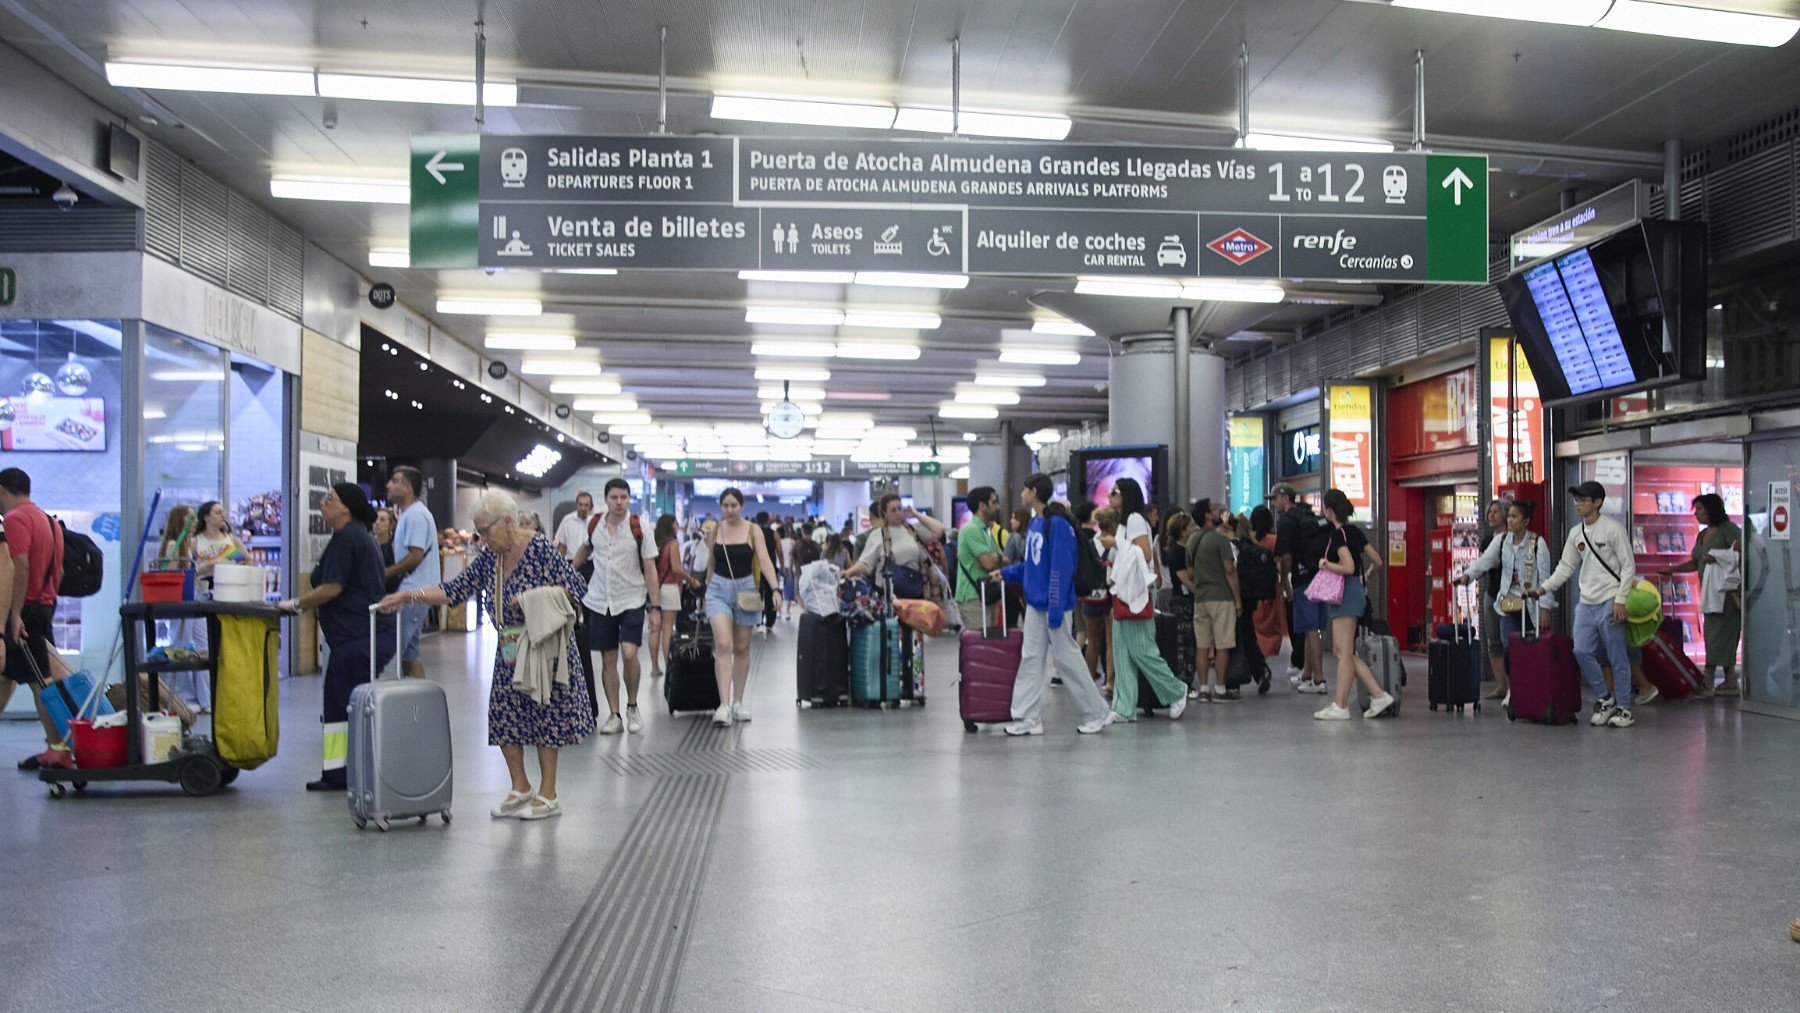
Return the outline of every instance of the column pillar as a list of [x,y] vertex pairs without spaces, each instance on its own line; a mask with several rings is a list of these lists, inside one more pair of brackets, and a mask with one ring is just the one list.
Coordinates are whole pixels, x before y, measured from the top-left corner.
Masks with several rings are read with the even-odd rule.
[[[1204,496],[1219,499],[1226,495],[1225,368],[1224,359],[1205,349],[1189,350],[1179,385],[1170,379],[1177,373],[1177,342],[1170,332],[1160,331],[1118,336],[1121,351],[1112,358],[1109,373],[1109,419],[1111,443],[1118,445],[1161,444],[1170,447],[1171,488],[1154,490],[1155,500],[1184,508],[1194,498]],[[1185,413],[1177,411],[1177,387],[1185,387],[1189,408]]]

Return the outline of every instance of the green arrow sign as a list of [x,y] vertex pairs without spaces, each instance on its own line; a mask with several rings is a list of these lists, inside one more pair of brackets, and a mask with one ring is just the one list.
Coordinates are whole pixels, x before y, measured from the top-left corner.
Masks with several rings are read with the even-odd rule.
[[419,268],[476,268],[479,231],[478,197],[479,187],[479,136],[470,134],[426,134],[412,137],[411,169],[410,265]]
[[1427,156],[1427,274],[1430,281],[1485,283],[1488,279],[1488,181],[1487,158],[1479,156],[1432,155]]
[[935,477],[940,475],[941,471],[941,463],[934,461],[920,462],[917,474],[923,477]]
[[695,462],[691,459],[678,459],[675,463],[675,474],[683,476],[688,476],[694,474]]

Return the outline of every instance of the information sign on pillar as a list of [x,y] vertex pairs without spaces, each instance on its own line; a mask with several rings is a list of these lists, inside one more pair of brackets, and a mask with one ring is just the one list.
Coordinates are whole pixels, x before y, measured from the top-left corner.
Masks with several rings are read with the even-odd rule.
[[1769,537],[1774,540],[1791,540],[1792,520],[1792,489],[1790,481],[1771,481],[1769,488],[1770,517],[1769,524]]
[[1337,488],[1343,492],[1364,522],[1372,521],[1374,510],[1374,421],[1372,388],[1366,384],[1333,384],[1327,387],[1327,488]]
[[1238,415],[1230,418],[1228,433],[1229,467],[1229,504],[1232,513],[1247,514],[1256,506],[1263,504],[1268,490],[1268,478],[1265,458],[1266,450],[1266,422],[1262,415]]
[[1542,483],[1545,479],[1545,411],[1530,367],[1513,337],[1489,338],[1489,383],[1490,435],[1488,449],[1491,471],[1492,489]]

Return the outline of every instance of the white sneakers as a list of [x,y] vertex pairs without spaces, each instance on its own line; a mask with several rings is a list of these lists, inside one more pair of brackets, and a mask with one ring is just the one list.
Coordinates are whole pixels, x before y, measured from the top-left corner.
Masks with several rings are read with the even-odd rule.
[[714,712],[712,721],[715,726],[726,727],[730,726],[733,721],[733,715],[730,706],[722,703]]
[[1031,719],[1011,722],[1004,726],[1005,733],[1010,736],[1020,736],[1043,735],[1043,728],[1041,720]]
[[1325,682],[1301,681],[1295,687],[1298,693],[1313,695],[1322,695],[1328,692]]
[[1619,709],[1615,699],[1609,696],[1596,702],[1594,712],[1591,716],[1590,723],[1592,727],[1601,727],[1607,725],[1614,714]]
[[1364,719],[1373,719],[1393,706],[1398,700],[1391,694],[1387,694],[1379,698],[1372,699],[1369,708],[1363,713]]
[[615,735],[619,734],[623,731],[624,727],[623,723],[619,714],[615,712],[611,714],[599,730],[599,734],[604,735]]
[[1184,695],[1178,697],[1176,701],[1167,708],[1167,715],[1170,720],[1179,720],[1186,710],[1188,705],[1188,698]]
[[747,701],[740,700],[732,705],[732,714],[734,721],[747,723],[751,721],[751,716]]
[[643,723],[638,706],[632,705],[627,707],[625,718],[625,727],[629,733],[636,734],[642,731]]
[[1333,702],[1313,714],[1314,719],[1328,721],[1349,720],[1352,712],[1347,708],[1338,706]]
[[1114,712],[1110,711],[1100,718],[1078,725],[1077,729],[1078,733],[1086,735],[1097,734],[1104,731],[1107,726],[1113,722]]

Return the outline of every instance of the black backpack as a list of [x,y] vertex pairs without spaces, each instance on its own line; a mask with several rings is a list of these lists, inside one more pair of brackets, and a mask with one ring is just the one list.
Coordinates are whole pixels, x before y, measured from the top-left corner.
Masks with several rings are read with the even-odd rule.
[[1275,558],[1272,552],[1255,541],[1244,540],[1237,542],[1238,548],[1237,570],[1241,596],[1247,602],[1259,602],[1276,598],[1278,591],[1278,573]]
[[101,588],[104,576],[104,557],[95,542],[86,535],[69,531],[61,520],[52,518],[62,532],[63,546],[62,564],[63,572],[57,591],[59,598],[79,598],[95,595]]
[[1088,598],[1107,591],[1109,586],[1106,569],[1093,544],[1093,536],[1077,528],[1076,539],[1078,549],[1077,564],[1074,581],[1077,595],[1082,598]]
[[1292,566],[1296,572],[1309,576],[1317,572],[1319,562],[1325,555],[1328,549],[1333,529],[1326,519],[1308,509],[1298,518],[1299,529]]

